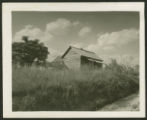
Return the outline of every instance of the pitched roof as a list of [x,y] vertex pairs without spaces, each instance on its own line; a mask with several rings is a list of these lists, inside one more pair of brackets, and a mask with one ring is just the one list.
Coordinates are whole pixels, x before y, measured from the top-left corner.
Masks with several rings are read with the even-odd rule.
[[63,59],[65,55],[66,57],[66,55],[71,49],[82,56],[88,57],[92,59],[101,60],[102,62],[102,59],[93,52],[85,50],[81,48],[77,48],[72,46],[70,46],[62,56]]

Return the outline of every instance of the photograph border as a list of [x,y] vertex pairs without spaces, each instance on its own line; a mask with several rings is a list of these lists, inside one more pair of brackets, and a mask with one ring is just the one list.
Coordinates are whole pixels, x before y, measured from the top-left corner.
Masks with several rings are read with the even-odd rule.
[[[11,12],[8,10],[12,8],[10,6],[5,9],[5,6],[3,9],[3,5],[8,4],[6,3],[12,4],[8,2],[2,2],[1,4],[1,8],[2,12],[1,13],[2,17],[1,22],[1,49],[2,47],[1,52],[2,50],[1,55],[1,71],[3,71],[1,74],[1,79],[2,77],[1,84],[2,89],[1,92],[1,98],[3,98],[1,104],[0,108],[1,107],[4,109],[0,111],[1,113],[2,118],[99,118],[99,116],[94,116],[93,111],[92,114],[90,116],[86,117],[82,116],[80,115],[82,113],[84,116],[85,112],[87,115],[87,112],[84,111],[84,114],[81,112],[76,113],[76,114],[80,113],[77,117],[73,116],[71,112],[69,112],[65,111],[69,114],[70,117],[60,116],[56,116],[54,117],[50,115],[51,117],[44,116],[45,114],[42,112],[40,112],[41,115],[43,115],[39,117],[38,115],[26,117],[26,115],[31,115],[32,113],[27,112],[27,113],[20,116],[17,115],[22,113],[18,112],[15,115],[7,111],[10,107],[12,108],[12,106],[10,106],[8,105],[6,101],[5,101],[8,97],[12,99],[12,95],[7,89],[8,85],[10,88],[12,87],[10,83],[6,84],[8,79],[12,78],[11,76],[7,76],[7,78],[5,73],[6,73],[10,75],[11,73],[11,71],[8,71],[8,69],[11,65],[11,61],[10,56],[6,56],[6,52],[8,55],[8,50],[9,52],[11,51],[11,47],[8,43],[8,46],[5,40],[4,42],[4,39],[10,40],[10,38],[12,39],[11,35],[7,29],[11,30],[11,25],[5,25],[9,23],[4,21],[6,18],[9,19],[10,24],[11,22],[11,18],[10,14],[6,14],[5,10],[6,11],[9,13]],[[100,116],[100,118],[145,118],[146,116],[145,111],[145,107],[147,106],[144,106],[144,114],[143,114],[140,116],[136,116],[134,117],[132,113],[130,116],[123,117],[123,116],[118,117],[114,116],[106,116],[104,117]],[[145,46],[142,46],[144,50],[144,52],[142,51],[140,51],[140,55],[142,56],[142,60],[143,61],[139,62],[145,66],[145,48],[146,50]],[[140,29],[140,33],[145,37],[143,43],[140,44],[144,45],[146,44],[145,41],[146,37],[145,36],[145,27],[143,31],[143,29]],[[143,67],[142,66],[141,71],[144,71],[144,72],[141,73],[143,77],[145,83],[145,68]],[[143,92],[146,93],[146,87],[145,85],[142,87],[140,87],[141,91],[145,91]],[[145,21],[146,19],[143,20],[142,25],[146,26],[145,25]],[[146,17],[145,14],[147,12],[143,11],[143,16]],[[50,111],[48,112],[45,113],[47,114],[50,112],[52,114],[54,113]],[[33,2],[31,3],[35,4],[39,1],[35,1],[35,3]],[[7,31],[8,35],[6,36],[4,35]],[[21,4],[21,2],[15,2],[14,4],[20,3]],[[131,1],[130,3],[135,2],[137,1],[135,0],[135,1]],[[16,10],[18,9],[13,7],[14,10]],[[25,1],[28,2],[30,4],[31,1]],[[120,4],[123,1],[119,1]],[[58,2],[54,4],[58,4],[60,2]],[[142,100],[142,102],[143,102],[145,103],[146,102]],[[139,3],[143,2],[145,1],[141,1]],[[56,113],[56,114],[57,115],[59,112]],[[110,3],[110,0],[109,2],[106,3]],[[40,3],[43,4],[44,2]],[[68,2],[66,1],[65,1],[63,2]],[[90,2],[91,3],[93,3],[94,2]],[[26,3],[22,3],[24,4],[26,4]],[[51,3],[50,3],[48,4],[53,4]],[[5,13],[5,14],[3,13],[4,11]],[[137,114],[136,111],[135,114]],[[71,4],[70,1],[69,3]],[[6,49],[7,46],[7,51]],[[11,56],[11,53],[9,53],[10,54]],[[9,115],[11,116],[6,116]],[[45,2],[47,2],[46,0]],[[104,2],[106,2],[105,0]],[[113,2],[112,0],[111,2]],[[115,0],[114,2],[116,2]],[[88,1],[88,5],[89,3]],[[79,2],[78,4],[80,4]],[[135,7],[134,9],[136,9]],[[9,46],[10,48],[8,48]],[[6,95],[7,97],[5,97]],[[12,103],[10,104],[12,105]],[[126,3],[126,0],[125,1]],[[21,10],[21,7],[20,8]],[[8,27],[5,27],[6,26]],[[143,108],[143,105],[142,106]],[[102,115],[102,112],[101,113]]]

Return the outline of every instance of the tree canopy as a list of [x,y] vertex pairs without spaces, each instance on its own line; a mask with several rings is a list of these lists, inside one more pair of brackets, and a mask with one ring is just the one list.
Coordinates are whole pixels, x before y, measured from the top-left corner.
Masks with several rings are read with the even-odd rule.
[[12,59],[13,63],[19,63],[21,65],[32,65],[33,62],[37,62],[35,63],[40,64],[46,61],[48,54],[49,54],[47,46],[46,48],[43,43],[40,43],[38,39],[33,40],[29,40],[27,36],[25,36],[22,38],[22,42],[13,42],[12,47]]

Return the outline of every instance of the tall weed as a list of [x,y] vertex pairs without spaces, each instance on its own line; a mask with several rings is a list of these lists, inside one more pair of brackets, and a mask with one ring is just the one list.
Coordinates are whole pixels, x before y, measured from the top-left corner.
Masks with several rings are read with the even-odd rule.
[[138,71],[133,68],[126,66],[117,64],[116,60],[111,63],[104,68],[99,70],[89,70],[88,68],[83,71],[64,70],[60,70],[49,68],[39,68],[34,66],[32,67],[23,67],[17,68],[13,66],[13,84],[12,88],[13,102],[13,110],[16,111],[82,111],[94,111],[100,108],[106,104],[114,101],[118,99],[126,96],[139,90],[139,75]]

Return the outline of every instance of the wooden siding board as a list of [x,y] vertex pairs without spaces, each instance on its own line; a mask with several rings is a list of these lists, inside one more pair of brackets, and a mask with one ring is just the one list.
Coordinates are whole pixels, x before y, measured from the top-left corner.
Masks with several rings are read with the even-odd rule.
[[68,53],[67,55],[66,53],[66,57],[65,55],[63,59],[65,64],[65,66],[66,64],[68,68],[73,69],[79,69],[80,67],[80,55],[71,49]]

